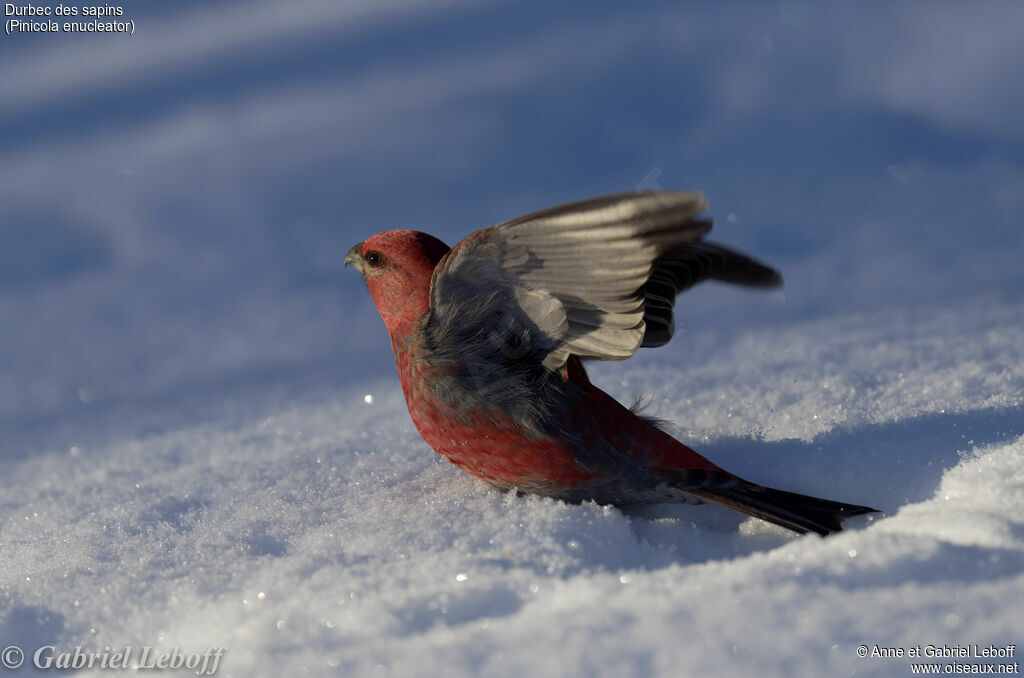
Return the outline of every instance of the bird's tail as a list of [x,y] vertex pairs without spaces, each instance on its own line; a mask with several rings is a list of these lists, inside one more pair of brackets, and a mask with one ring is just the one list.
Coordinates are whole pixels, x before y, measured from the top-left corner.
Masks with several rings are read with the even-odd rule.
[[869,507],[838,502],[761,486],[730,475],[724,482],[719,482],[681,483],[680,489],[705,501],[715,503],[770,522],[800,533],[814,532],[822,536],[842,531],[841,522],[848,518],[878,511]]

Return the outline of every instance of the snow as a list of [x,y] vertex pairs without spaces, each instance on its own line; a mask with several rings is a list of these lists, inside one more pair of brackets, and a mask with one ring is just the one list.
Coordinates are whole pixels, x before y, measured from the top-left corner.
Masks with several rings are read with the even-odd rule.
[[[858,656],[858,647],[1007,646],[1024,638],[1024,230],[1024,90],[1005,86],[1023,57],[1020,3],[847,6],[795,2],[683,8],[667,1],[623,14],[617,3],[588,2],[587,11],[545,3],[496,3],[489,14],[468,3],[304,3],[301,10],[256,0],[240,5],[127,8],[141,30],[123,43],[96,36],[9,36],[0,46],[7,68],[0,78],[0,386],[0,648],[86,650],[226,651],[219,676],[904,676],[915,658]],[[717,237],[781,268],[786,288],[770,294],[705,285],[680,297],[674,341],[623,363],[591,365],[592,380],[626,403],[642,395],[649,413],[670,421],[674,434],[729,470],[766,485],[880,508],[832,538],[803,537],[715,506],[657,506],[625,510],[501,494],[439,459],[416,434],[405,408],[382,324],[356,274],[340,265],[349,246],[385,227],[416,226],[453,242],[477,228],[556,202],[641,186],[707,190]],[[988,658],[920,659],[965,664]]]
[[697,350],[661,349],[640,366],[601,366],[595,377],[624,391],[642,383],[659,415],[680,423],[679,431],[712,458],[746,477],[783,487],[876,506],[886,513],[832,538],[802,537],[715,506],[661,506],[629,511],[502,494],[438,459],[412,429],[395,379],[380,379],[262,417],[236,417],[104,445],[44,454],[6,465],[2,563],[6,642],[32,648],[59,640],[68,646],[189,648],[227,646],[222,675],[509,675],[891,675],[907,673],[907,660],[856,657],[857,645],[1012,644],[1021,636],[1019,605],[1024,588],[1024,478],[1018,470],[1024,462],[1024,339],[1019,306],[945,313],[834,318],[696,344]]

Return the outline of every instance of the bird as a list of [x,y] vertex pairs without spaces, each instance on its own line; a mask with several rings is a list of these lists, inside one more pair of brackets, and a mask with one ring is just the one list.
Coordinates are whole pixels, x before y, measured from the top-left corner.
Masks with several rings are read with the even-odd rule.
[[427,233],[404,229],[379,232],[348,250],[343,263],[360,272],[387,329],[409,414],[420,435],[443,459],[502,490],[620,507],[664,503],[715,503],[800,533],[840,533],[844,519],[877,511],[870,508],[762,486],[728,472],[667,433],[658,422],[617,401],[590,381],[584,361],[628,359],[640,349],[667,344],[673,335],[676,295],[706,280],[766,288],[782,285],[780,273],[748,256],[704,239],[712,226],[703,195],[697,192],[647,191],[609,195],[555,206],[478,230],[451,247]]

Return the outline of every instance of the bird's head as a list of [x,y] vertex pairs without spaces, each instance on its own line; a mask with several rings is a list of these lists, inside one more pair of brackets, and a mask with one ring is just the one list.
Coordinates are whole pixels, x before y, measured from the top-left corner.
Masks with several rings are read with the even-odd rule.
[[436,265],[450,249],[443,242],[425,233],[409,230],[393,230],[377,234],[351,248],[344,259],[345,266],[350,265],[362,274],[372,298],[393,337],[410,333],[422,315],[429,307],[429,292],[431,277]]

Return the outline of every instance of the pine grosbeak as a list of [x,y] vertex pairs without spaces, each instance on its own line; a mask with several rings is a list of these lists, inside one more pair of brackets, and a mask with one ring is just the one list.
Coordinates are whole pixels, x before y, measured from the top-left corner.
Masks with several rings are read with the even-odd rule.
[[376,234],[349,250],[344,262],[360,271],[388,330],[409,412],[420,434],[436,452],[465,471],[503,489],[578,501],[623,505],[670,502],[714,502],[802,533],[827,534],[841,530],[841,520],[875,510],[760,486],[725,471],[591,384],[583,366],[584,359],[623,360],[642,348],[667,344],[674,331],[673,306],[677,294],[706,279],[764,288],[781,284],[780,274],[746,256],[703,240],[712,222],[698,215],[707,207],[699,193],[646,192],[609,196],[551,208],[477,231],[451,249],[433,236],[407,229]]

